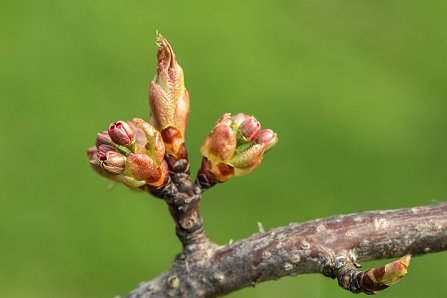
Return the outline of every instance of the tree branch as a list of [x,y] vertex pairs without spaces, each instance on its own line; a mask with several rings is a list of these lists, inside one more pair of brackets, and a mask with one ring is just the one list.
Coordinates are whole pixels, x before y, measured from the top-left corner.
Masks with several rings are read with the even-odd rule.
[[380,283],[371,286],[365,276],[377,276],[377,272],[385,267],[380,267],[370,271],[359,271],[357,261],[369,261],[400,257],[406,254],[417,255],[447,250],[447,202],[436,205],[394,210],[363,212],[320,219],[273,229],[267,232],[257,234],[229,245],[221,246],[205,241],[195,244],[187,245],[182,253],[177,256],[169,270],[152,281],[142,284],[128,295],[129,298],[146,297],[218,297],[260,282],[307,273],[321,273],[326,276],[338,279],[340,286],[355,293],[362,292],[370,294],[380,289]]

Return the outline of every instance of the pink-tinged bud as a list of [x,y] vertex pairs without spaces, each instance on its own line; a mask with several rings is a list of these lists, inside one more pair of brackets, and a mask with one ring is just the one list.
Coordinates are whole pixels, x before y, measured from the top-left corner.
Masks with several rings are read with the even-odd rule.
[[164,37],[158,34],[157,41],[158,48],[157,58],[158,62],[157,67],[157,72],[154,81],[150,84],[149,93],[149,99],[151,110],[150,118],[152,123],[160,132],[170,126],[176,128],[181,134],[183,139],[185,132],[187,119],[189,111],[189,96],[184,85],[183,71],[177,61],[171,46]]
[[120,153],[113,151],[107,151],[107,152],[103,161],[102,159],[102,168],[107,172],[115,175],[120,174],[124,171],[125,167],[126,160],[125,156]]
[[102,161],[106,159],[106,153],[110,151],[117,152],[117,150],[113,147],[109,145],[103,145],[105,144],[101,145],[100,145],[97,151],[97,155],[98,159]]
[[133,118],[133,124],[145,134],[146,141],[144,145],[148,155],[152,158],[157,165],[160,165],[164,158],[165,152],[165,146],[163,142],[163,139],[159,131],[158,131],[152,126],[148,123],[142,119],[138,118]]
[[[99,160],[95,155],[94,157],[95,151],[93,148],[88,148],[87,154],[89,158],[89,162],[94,171],[106,178],[122,183],[130,188],[139,188],[145,185],[147,183],[144,181],[140,181],[128,176],[121,174],[110,173],[105,170],[104,161]],[[114,163],[119,161],[117,158],[112,161],[109,157],[110,162]],[[115,151],[107,151],[116,154],[120,154]],[[112,169],[113,173],[116,169]],[[110,166],[108,169],[111,170]]]
[[259,122],[253,117],[250,117],[243,121],[239,127],[239,131],[244,140],[248,141],[252,141],[256,139],[257,135],[260,130],[261,126]]
[[231,117],[231,119],[233,124],[232,125],[236,128],[238,128],[242,123],[243,122],[249,118],[250,118],[250,115],[242,113],[239,113],[234,116]]
[[89,161],[93,160],[97,158],[97,148],[95,147],[92,147],[88,148],[86,153]]
[[113,142],[119,145],[127,146],[132,144],[135,143],[136,138],[136,134],[132,129],[126,122],[122,121],[116,121],[118,122],[114,122],[109,126],[108,133]]
[[130,154],[126,161],[126,169],[130,172],[131,176],[138,180],[144,180],[149,183],[158,181],[162,175],[161,170],[150,157],[145,154]]
[[96,143],[96,147],[99,148],[99,146],[104,145],[102,144],[114,146],[115,145],[109,135],[107,131],[103,131],[103,132],[97,134]]
[[277,134],[272,131],[273,130],[268,129],[264,129],[259,132],[256,138],[256,143],[265,145],[265,152],[269,151],[269,150],[277,144],[278,140]]
[[233,166],[235,170],[235,176],[242,176],[247,174],[251,172],[257,168],[260,164],[262,160],[263,155],[265,148],[265,144],[254,144],[247,149],[237,154],[230,160],[229,164]]

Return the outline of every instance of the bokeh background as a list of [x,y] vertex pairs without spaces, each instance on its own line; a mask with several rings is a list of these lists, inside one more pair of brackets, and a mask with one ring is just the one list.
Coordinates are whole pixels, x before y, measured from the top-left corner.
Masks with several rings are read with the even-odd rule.
[[[0,8],[1,173],[0,220],[0,297],[111,297],[128,292],[140,282],[154,277],[166,269],[180,248],[165,204],[144,194],[134,193],[120,186],[108,190],[109,183],[94,173],[86,162],[85,149],[94,144],[96,132],[103,130],[114,120],[148,116],[146,89],[155,72],[156,58],[155,33],[157,29],[170,40],[186,75],[186,81],[191,97],[191,112],[186,138],[194,173],[200,161],[199,148],[217,118],[224,112],[251,112],[267,127],[276,129],[281,142],[265,159],[262,166],[249,176],[232,180],[207,192],[202,203],[202,212],[209,237],[220,244],[256,233],[258,220],[267,228],[336,214],[375,209],[387,209],[432,204],[447,198],[447,116],[447,22],[445,1],[369,0],[321,1],[317,0],[225,1],[104,1],[2,1]],[[381,297],[447,297],[447,252],[414,259],[408,276],[398,285],[381,293]],[[331,280],[319,275],[310,275],[270,282],[229,295],[234,298],[295,297],[353,297]],[[366,268],[379,263],[365,263]]]

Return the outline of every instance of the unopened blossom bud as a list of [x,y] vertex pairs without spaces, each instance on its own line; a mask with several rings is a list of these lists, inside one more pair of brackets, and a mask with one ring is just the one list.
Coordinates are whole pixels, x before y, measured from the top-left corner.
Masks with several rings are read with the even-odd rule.
[[115,151],[108,151],[106,154],[104,159],[101,159],[102,163],[102,168],[107,172],[111,174],[120,174],[124,171],[126,159],[124,155]]
[[133,178],[132,177],[121,174],[113,174],[106,171],[104,169],[103,161],[99,160],[100,159],[95,156],[94,157],[94,152],[93,148],[89,148],[87,151],[87,155],[89,158],[89,162],[94,171],[106,178],[122,183],[128,187],[131,188],[136,189],[141,187],[145,185],[147,183],[144,181],[140,181]]
[[95,147],[90,147],[88,148],[86,153],[89,161],[93,160],[97,158],[97,148]]
[[132,129],[126,122],[122,121],[116,121],[118,122],[114,122],[109,126],[108,133],[113,142],[119,145],[122,145],[127,146],[132,144],[135,143],[136,138],[136,134]]
[[256,143],[261,144],[265,144],[265,152],[269,151],[271,148],[277,144],[278,140],[277,134],[275,133],[270,129],[264,129],[259,132],[256,138]]
[[130,154],[126,161],[126,168],[132,177],[138,180],[144,180],[147,182],[153,182],[157,181],[161,178],[162,174],[161,170],[149,156],[145,154]]
[[109,145],[113,146],[114,144],[107,131],[104,131],[97,134],[96,143],[96,147],[99,148],[99,146],[105,144],[105,145]]
[[117,152],[117,150],[113,147],[109,145],[104,145],[104,144],[99,146],[97,152],[97,156],[99,160],[105,160],[107,152],[112,151]]
[[250,118],[250,115],[242,113],[239,113],[231,117],[233,127],[234,126],[236,130],[242,123],[243,122],[249,118]]
[[239,131],[242,137],[247,141],[252,141],[256,139],[257,135],[260,130],[261,126],[259,122],[253,117],[249,117],[241,123],[239,127]]

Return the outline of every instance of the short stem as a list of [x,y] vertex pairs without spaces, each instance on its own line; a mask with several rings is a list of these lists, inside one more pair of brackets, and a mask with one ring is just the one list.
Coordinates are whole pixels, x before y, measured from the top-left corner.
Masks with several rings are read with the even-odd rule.
[[192,182],[189,172],[189,162],[185,159],[176,160],[172,155],[166,155],[165,159],[168,163],[170,171],[170,179],[169,183],[160,189],[151,192],[152,194],[165,200],[169,207],[170,213],[176,225],[176,233],[184,248],[188,246],[206,242],[209,242],[204,233],[203,221],[199,213],[201,196],[202,190]]

